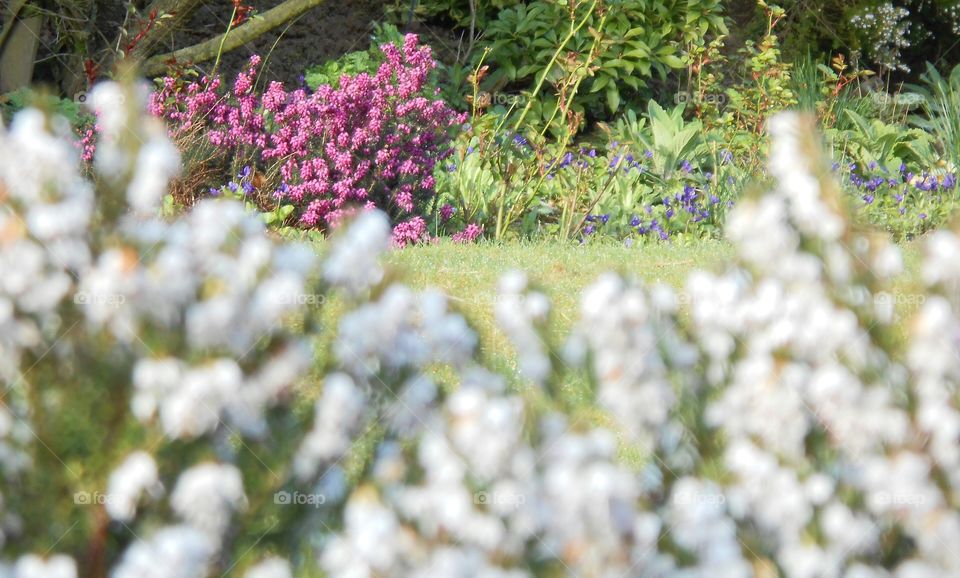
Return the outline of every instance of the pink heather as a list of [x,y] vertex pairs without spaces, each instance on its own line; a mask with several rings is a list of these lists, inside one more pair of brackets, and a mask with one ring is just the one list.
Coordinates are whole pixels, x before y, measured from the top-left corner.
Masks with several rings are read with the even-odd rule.
[[472,242],[478,238],[482,233],[482,227],[471,222],[465,229],[451,237],[454,242],[461,243],[467,243]]
[[420,216],[416,216],[409,220],[396,225],[393,230],[391,238],[391,244],[397,247],[401,247],[421,242],[425,242],[429,240],[429,235],[427,232],[427,225],[424,219]]
[[428,77],[436,65],[429,46],[420,46],[416,35],[406,35],[402,48],[388,43],[380,47],[385,59],[374,76],[363,74],[341,77],[338,89],[325,84],[310,96],[303,90],[286,91],[281,83],[271,82],[261,95],[254,90],[259,57],[251,57],[248,67],[236,77],[231,92],[224,95],[220,78],[205,78],[181,86],[171,78],[164,79],[162,88],[151,96],[149,112],[168,120],[174,137],[200,124],[206,128],[208,139],[213,145],[243,153],[254,150],[267,173],[279,173],[283,180],[275,196],[296,205],[302,226],[328,228],[343,216],[342,210],[353,204],[378,206],[400,222],[394,236],[404,244],[420,240],[426,233],[426,223],[418,217],[434,193],[435,182],[432,175],[436,164],[449,155],[453,129],[465,122],[465,116],[455,112],[428,87]]

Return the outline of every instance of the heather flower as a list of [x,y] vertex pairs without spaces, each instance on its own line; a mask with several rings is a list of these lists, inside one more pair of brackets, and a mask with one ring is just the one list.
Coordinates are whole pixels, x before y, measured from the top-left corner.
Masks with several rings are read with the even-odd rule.
[[391,243],[395,246],[401,247],[429,240],[426,223],[423,218],[419,216],[394,226],[391,238]]
[[[254,89],[259,57],[252,57],[247,68],[238,75],[228,97],[221,96],[221,80],[204,78],[183,86],[165,80],[160,90],[151,97],[151,112],[168,120],[172,136],[183,134],[198,123],[204,125],[210,143],[228,152],[252,148],[259,154],[258,162],[278,170],[284,185],[273,190],[279,201],[295,205],[301,226],[330,229],[348,207],[372,204],[392,214],[400,227],[397,238],[408,244],[424,236],[415,218],[420,216],[434,192],[434,167],[449,156],[452,130],[465,120],[428,89],[429,76],[436,65],[429,47],[419,45],[416,35],[407,35],[401,47],[389,43],[380,47],[385,59],[376,73],[341,78],[337,87],[321,86],[312,95],[301,89],[286,92],[281,83],[273,82],[259,95]],[[245,182],[253,167],[246,166],[231,191],[242,187],[248,195],[253,188]]]
[[455,234],[451,237],[452,241],[459,243],[467,243],[472,242],[478,238],[479,238],[482,233],[482,227],[476,223],[471,223],[463,230]]
[[455,211],[455,207],[450,204],[445,204],[440,208],[439,215],[440,213],[441,222],[445,222],[449,221],[452,217]]

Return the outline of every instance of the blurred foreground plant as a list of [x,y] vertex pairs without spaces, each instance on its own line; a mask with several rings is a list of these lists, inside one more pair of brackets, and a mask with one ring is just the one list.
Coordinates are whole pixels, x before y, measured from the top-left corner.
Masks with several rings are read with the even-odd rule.
[[[686,291],[647,287],[608,273],[582,295],[581,321],[563,343],[549,338],[551,303],[518,271],[503,277],[494,313],[518,351],[518,376],[503,376],[481,366],[477,335],[436,290],[418,293],[398,282],[377,263],[391,229],[382,212],[364,211],[319,265],[307,249],[271,240],[257,217],[229,201],[204,200],[174,223],[155,218],[178,157],[159,122],[140,115],[142,100],[131,90],[122,105],[102,114],[103,136],[95,160],[98,190],[80,176],[66,123],[28,109],[0,136],[0,376],[6,391],[0,415],[3,574],[16,577],[645,576],[936,578],[957,575],[960,563],[952,550],[960,542],[960,237],[942,230],[929,238],[920,292],[896,294],[888,283],[901,269],[900,251],[877,233],[855,228],[848,220],[811,122],[793,113],[773,117],[770,171],[777,183],[770,194],[742,201],[732,215],[727,232],[738,249],[738,264],[723,274],[692,273]],[[922,305],[908,337],[897,331],[896,301],[912,297]],[[585,380],[583,393],[604,415],[587,417],[572,403],[568,380]],[[328,296],[346,305],[335,330],[321,314]],[[111,83],[97,89],[101,99],[120,103],[120,89]],[[628,464],[619,457],[627,449],[640,463]],[[319,397],[307,386],[316,378],[323,386]],[[519,377],[524,387],[508,387],[508,377]]]

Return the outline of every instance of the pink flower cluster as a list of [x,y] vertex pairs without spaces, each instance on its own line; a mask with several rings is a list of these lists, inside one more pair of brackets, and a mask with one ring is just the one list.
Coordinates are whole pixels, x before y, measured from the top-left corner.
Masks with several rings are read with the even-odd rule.
[[341,77],[338,89],[324,84],[312,95],[301,89],[288,92],[279,82],[271,82],[261,94],[256,91],[256,74],[261,58],[252,56],[249,67],[237,77],[229,94],[222,95],[220,79],[205,79],[181,85],[169,77],[151,99],[151,113],[169,120],[174,136],[202,124],[212,145],[253,155],[266,174],[278,174],[275,196],[296,206],[302,226],[330,228],[352,207],[376,207],[385,210],[398,224],[394,239],[404,244],[426,239],[426,223],[420,216],[434,192],[434,166],[449,155],[454,130],[466,120],[429,89],[429,76],[436,65],[429,46],[420,46],[416,35],[406,35],[402,48],[390,43],[380,46],[384,58],[376,73]]
[[483,230],[481,226],[472,222],[471,224],[467,225],[465,229],[455,234],[451,237],[452,241],[459,243],[469,243],[474,241],[481,235]]

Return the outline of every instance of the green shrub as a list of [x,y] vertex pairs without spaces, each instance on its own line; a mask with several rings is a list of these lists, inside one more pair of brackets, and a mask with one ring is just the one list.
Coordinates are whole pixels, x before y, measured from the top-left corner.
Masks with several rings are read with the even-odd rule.
[[[569,74],[583,75],[582,88],[573,97],[574,110],[591,118],[609,118],[624,104],[636,104],[653,76],[664,80],[671,71],[685,66],[681,47],[706,36],[726,32],[719,0],[657,0],[652,3],[641,0],[620,0],[608,3],[579,1],[568,3],[537,0],[502,10],[486,29],[482,46],[489,50],[487,61],[492,70],[487,83],[491,90],[528,90],[544,78],[552,85],[559,86]],[[552,116],[556,106],[551,94],[539,93],[532,96],[538,104],[531,109],[543,111],[526,119],[535,123],[543,122]]]

